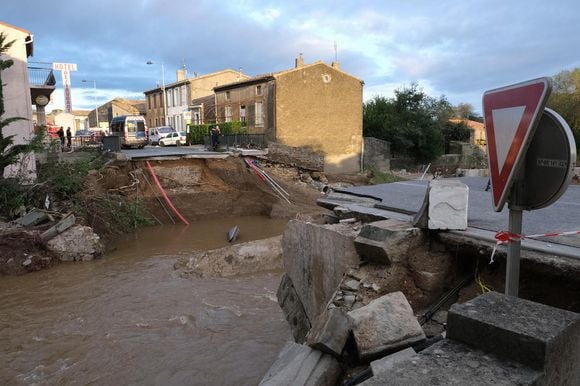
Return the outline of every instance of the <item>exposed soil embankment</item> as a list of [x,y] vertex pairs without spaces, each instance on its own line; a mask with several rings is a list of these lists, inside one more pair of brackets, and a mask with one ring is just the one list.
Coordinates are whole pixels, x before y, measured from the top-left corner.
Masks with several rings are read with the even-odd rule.
[[[151,166],[163,189],[179,213],[190,222],[217,216],[262,216],[285,219],[298,218],[319,223],[326,210],[316,205],[316,199],[321,196],[320,188],[329,182],[323,174],[303,172],[297,168],[264,162],[261,166],[289,195],[290,203],[286,202],[267,184],[248,168],[241,157],[230,156],[224,159],[189,159],[149,161]],[[137,219],[130,218],[132,210],[126,209],[135,203],[135,212],[141,211],[140,216],[152,219],[152,223],[165,224],[180,223],[179,219],[170,209],[150,173],[145,161],[116,161],[99,170],[91,171],[86,180],[81,200],[84,210],[77,215],[77,223],[91,226],[101,238],[107,249],[119,235],[129,232],[137,225]],[[18,229],[11,227],[9,232],[0,229],[0,274],[20,274],[45,268],[59,261],[40,242],[36,242],[38,235],[46,226],[37,229]],[[345,176],[339,179],[351,180],[357,183],[366,183],[364,179]],[[124,216],[125,227],[119,225],[118,218]]]
[[[265,184],[251,171],[245,165],[240,157],[229,157],[224,159],[190,159],[150,161],[153,170],[166,193],[179,212],[189,221],[214,216],[260,215],[282,218],[292,218],[299,214],[316,216],[326,211],[316,205],[316,200],[321,193],[314,187],[300,180],[300,173],[296,168],[263,165],[269,174],[290,194],[291,205],[282,200],[269,185]],[[167,213],[167,205],[149,172],[145,161],[118,164],[110,167],[100,176],[94,176],[88,187],[89,194],[99,191],[117,192],[138,198],[144,202],[148,212],[162,223],[172,223]],[[175,222],[179,221],[173,213],[170,213]]]

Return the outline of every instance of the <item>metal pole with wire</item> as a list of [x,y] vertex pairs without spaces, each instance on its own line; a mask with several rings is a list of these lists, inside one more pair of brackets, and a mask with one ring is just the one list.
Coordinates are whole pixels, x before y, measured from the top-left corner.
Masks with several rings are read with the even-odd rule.
[[159,64],[161,65],[162,77],[162,88],[161,86],[162,94],[162,99],[164,115],[164,120],[163,125],[168,125],[167,118],[167,112],[166,103],[167,101],[165,93],[165,75],[164,64],[163,62],[159,63],[157,63],[152,61],[148,61],[145,63],[149,65],[154,64]]
[[[97,100],[96,93],[96,80],[92,80],[93,83],[93,98],[95,106],[95,112],[96,124],[97,130],[99,127],[99,117]],[[82,82],[90,82],[91,80],[87,80],[83,79]]]

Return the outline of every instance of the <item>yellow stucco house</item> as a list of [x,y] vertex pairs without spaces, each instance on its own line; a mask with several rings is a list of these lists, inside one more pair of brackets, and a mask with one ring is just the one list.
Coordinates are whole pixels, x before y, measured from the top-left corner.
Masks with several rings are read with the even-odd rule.
[[[32,103],[28,73],[28,57],[32,55],[32,35],[24,29],[0,22],[0,32],[7,37],[6,42],[15,42],[2,57],[3,60],[13,60],[14,64],[10,67],[2,71],[0,75],[3,86],[3,92],[5,112],[2,118],[21,117],[26,119],[13,122],[2,130],[4,137],[13,136],[14,144],[25,144],[33,137]],[[4,177],[20,177],[26,180],[36,180],[36,171],[34,154],[31,153],[17,164],[7,167],[4,173]]]
[[487,152],[486,143],[486,135],[485,128],[484,124],[476,121],[464,119],[459,119],[455,118],[450,120],[450,122],[457,123],[464,122],[468,126],[472,133],[471,134],[470,143],[478,147],[481,151],[485,153]]
[[293,147],[305,147],[324,154],[324,170],[329,173],[350,173],[360,171],[361,154],[363,143],[363,81],[339,69],[337,62],[329,65],[320,61],[305,65],[301,56],[295,60],[295,67],[284,71],[255,77],[242,81],[213,88],[216,95],[216,112],[218,122],[245,121],[249,134],[264,134],[266,140]]

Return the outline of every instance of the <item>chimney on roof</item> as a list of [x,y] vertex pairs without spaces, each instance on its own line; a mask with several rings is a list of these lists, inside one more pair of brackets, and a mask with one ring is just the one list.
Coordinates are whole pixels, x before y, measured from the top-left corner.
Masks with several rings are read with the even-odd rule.
[[340,69],[339,64],[339,62],[338,61],[334,61],[331,63],[331,67],[335,69]]
[[304,66],[304,60],[302,56],[302,53],[300,53],[298,58],[295,59],[295,68],[299,68]]
[[187,76],[187,70],[184,68],[177,70],[177,82],[185,80]]

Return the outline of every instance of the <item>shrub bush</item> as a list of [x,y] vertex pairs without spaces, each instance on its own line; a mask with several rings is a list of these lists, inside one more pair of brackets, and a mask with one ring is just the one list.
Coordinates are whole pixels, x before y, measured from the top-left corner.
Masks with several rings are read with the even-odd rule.
[[[188,125],[187,136],[189,144],[204,144],[204,137],[209,136],[212,128],[216,126],[216,124],[204,124],[202,125]],[[236,121],[230,122],[217,123],[220,129],[221,135],[226,135],[247,134],[246,122]]]

